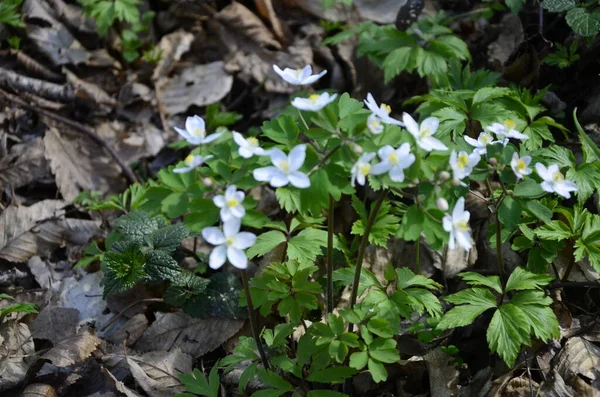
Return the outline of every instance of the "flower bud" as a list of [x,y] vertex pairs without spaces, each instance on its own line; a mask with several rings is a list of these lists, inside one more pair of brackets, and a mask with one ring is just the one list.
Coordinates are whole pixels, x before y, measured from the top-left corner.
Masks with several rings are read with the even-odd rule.
[[213,182],[211,178],[207,177],[205,178],[203,178],[202,181],[205,186],[209,187],[213,185]]
[[449,172],[447,171],[441,171],[439,175],[439,180],[442,182],[444,182],[450,179],[451,176]]
[[363,152],[363,148],[359,145],[358,144],[354,144],[352,148],[353,152],[357,154],[361,154]]
[[423,202],[426,198],[427,197],[423,194],[419,194],[417,197],[417,199],[419,202]]
[[495,157],[491,157],[493,158],[489,159],[489,164],[493,166],[496,166],[498,163],[497,159]]
[[453,179],[452,184],[455,187],[457,187],[461,185],[461,181],[457,179]]
[[414,185],[418,185],[420,182],[418,178],[416,178],[412,180],[412,182]]
[[441,197],[436,200],[436,204],[438,208],[439,209],[445,212],[446,211],[449,209],[449,205],[446,199],[445,199]]

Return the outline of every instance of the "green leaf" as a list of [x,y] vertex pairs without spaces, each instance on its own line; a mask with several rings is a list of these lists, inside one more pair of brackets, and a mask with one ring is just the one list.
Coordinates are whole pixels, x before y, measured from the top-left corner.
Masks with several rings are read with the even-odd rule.
[[262,126],[263,134],[267,137],[276,142],[290,147],[297,143],[297,141],[299,130],[297,124],[291,116],[287,115],[283,115],[269,121],[265,121]]
[[525,0],[506,0],[506,5],[510,8],[512,13],[514,14],[518,14],[520,10],[525,3]]
[[247,314],[247,310],[239,305],[239,297],[242,286],[240,280],[234,274],[223,272],[219,272],[210,277],[210,282],[206,288],[204,295],[190,302],[184,306],[184,311],[192,316],[201,318],[210,317],[228,318],[233,319],[246,318]]
[[517,307],[511,304],[504,304],[494,314],[487,330],[487,339],[491,351],[497,353],[509,367],[512,367],[519,352],[521,344],[529,344],[530,340],[528,334],[529,323],[522,311]]
[[558,339],[560,336],[560,331],[557,317],[549,306],[552,302],[552,298],[547,297],[542,291],[532,290],[517,293],[517,294],[511,298],[510,303],[516,306],[522,311],[530,326],[529,333],[533,334],[538,338],[545,342],[552,338]]
[[145,269],[149,280],[158,281],[168,280],[174,282],[181,276],[182,269],[176,261],[171,256],[171,255],[163,251],[152,251],[146,254],[146,261],[147,261]]
[[[363,268],[361,270],[358,292],[358,296],[362,295],[366,289],[373,287],[377,287],[382,288],[381,284],[380,284],[375,275],[367,269]],[[333,272],[333,277],[334,281],[342,281],[344,285],[348,286],[353,284],[355,269],[355,267],[350,267],[346,268],[342,268],[338,269]]]
[[164,251],[170,253],[174,251],[189,234],[187,229],[181,224],[177,224],[173,225],[169,225],[161,228],[150,235],[148,239],[154,249]]
[[347,395],[339,392],[337,392],[330,390],[311,390],[307,392],[307,397],[348,397]]
[[551,223],[552,219],[552,211],[538,201],[534,200],[528,200],[526,201],[524,200],[520,203],[524,204],[525,210],[529,212],[535,216],[540,220],[546,223]]
[[179,379],[182,383],[185,388],[188,392],[203,396],[211,396],[211,389],[208,381],[206,377],[200,370],[196,368],[193,372],[189,374],[185,373],[179,375]]
[[165,225],[164,219],[160,217],[150,217],[146,211],[135,211],[123,216],[122,216],[115,221],[115,225],[120,233],[127,237],[134,239],[137,241],[142,241],[144,237],[153,233]]
[[496,308],[496,300],[489,290],[484,288],[470,288],[448,296],[444,299],[449,302],[462,305],[457,306],[446,312],[435,328],[440,330],[469,325],[482,313],[489,309]]
[[183,192],[174,192],[162,200],[161,208],[164,213],[171,219],[176,218],[186,213],[188,209],[189,199],[187,193]]
[[416,62],[418,74],[422,77],[429,77],[438,76],[447,72],[447,64],[445,59],[443,55],[429,51],[423,50],[419,47],[416,47],[422,51],[418,51],[417,56]]
[[515,230],[518,226],[520,222],[521,218],[521,207],[518,201],[509,196],[506,196],[500,205],[498,213],[498,217],[504,229],[511,231]]
[[417,241],[420,237],[423,227],[425,220],[425,216],[424,212],[416,204],[409,207],[402,217],[402,226],[401,230],[402,234],[402,238],[407,241]]
[[272,387],[280,390],[289,391],[293,391],[294,387],[290,383],[274,372],[268,370],[260,369],[257,373],[259,380],[265,384]]
[[321,216],[323,208],[328,208],[330,191],[332,186],[329,179],[327,171],[325,169],[321,168],[310,176],[311,183],[309,187],[300,191],[300,201],[302,204],[302,210],[310,212],[314,216]]
[[[391,214],[390,215],[391,207],[390,201],[385,200],[381,206],[369,235],[369,243],[381,246],[386,248],[390,236],[395,235],[398,229],[399,218]],[[359,219],[353,224],[351,233],[360,236],[364,235],[366,220],[364,219]]]
[[339,383],[343,382],[343,380],[352,376],[356,373],[356,369],[344,366],[336,366],[323,369],[322,370],[310,373],[307,380],[314,382],[331,383]]
[[358,110],[363,109],[363,103],[351,97],[348,93],[345,93],[340,96],[338,103],[339,115],[340,119],[342,119],[357,112]]
[[201,296],[202,296],[210,282],[209,279],[199,277],[188,271],[183,271],[174,279],[165,292],[164,298],[166,302],[174,306],[183,306],[187,303]]
[[584,8],[573,8],[568,11],[566,15],[566,20],[568,24],[572,28],[574,32],[579,34],[585,37],[592,36],[598,33],[600,29],[600,19],[596,14],[592,14]]
[[360,370],[364,368],[367,364],[368,359],[368,355],[367,352],[356,352],[351,354],[349,363],[350,367]]
[[558,220],[554,220],[542,226],[535,230],[535,233],[540,239],[559,241],[565,240],[571,238],[573,235],[573,233],[567,225],[562,221]]
[[464,272],[457,274],[468,284],[474,286],[485,286],[494,290],[500,294],[502,293],[502,288],[499,276],[484,276],[478,273],[470,272]]
[[104,277],[102,283],[104,286],[104,297],[132,288],[137,282],[147,276],[146,269],[146,257],[141,251],[139,245],[133,243],[129,243],[124,246],[120,245],[113,246],[114,250],[105,253],[102,264],[104,268]]
[[383,364],[375,359],[369,358],[368,361],[368,368],[374,381],[377,383],[387,380],[388,373]]
[[411,71],[414,67],[414,60],[411,56],[412,48],[410,47],[401,47],[392,51],[385,59],[382,66],[384,70],[385,76],[385,83],[387,83],[392,79],[398,75],[405,70]]
[[313,262],[318,256],[322,254],[322,248],[327,246],[327,231],[311,228],[306,228],[297,235],[291,238],[288,242],[287,256],[291,260],[297,260],[301,262]]
[[528,290],[539,289],[543,287],[548,285],[554,278],[554,277],[546,275],[532,273],[520,267],[518,267],[513,270],[508,280],[505,288],[505,292],[513,290]]
[[276,197],[278,202],[282,208],[289,213],[300,211],[301,207],[300,192],[298,189],[293,190],[283,187],[279,187],[281,188],[276,189]]
[[575,125],[577,130],[584,154],[586,162],[590,163],[596,161],[600,161],[600,149],[582,128],[577,118],[576,114],[577,108],[575,108],[573,112],[573,117]]
[[263,389],[252,393],[251,397],[278,397],[287,392],[286,390],[270,389]]
[[431,279],[425,277],[421,275],[417,275],[413,273],[410,269],[404,267],[400,268],[397,268],[396,271],[398,279],[398,289],[405,289],[411,287],[421,287],[433,290],[442,288],[442,285],[438,283]]
[[541,187],[535,180],[531,179],[526,179],[515,186],[514,193],[515,197],[534,198],[539,197],[545,194],[545,193]]
[[428,291],[420,288],[409,288],[403,291],[413,300],[410,305],[412,309],[420,314],[425,310],[433,317],[440,317],[442,314],[442,308],[439,301],[435,295]]
[[17,303],[4,307],[0,309],[0,320],[6,316],[11,313],[38,313],[38,305],[31,303]]
[[489,100],[505,96],[509,94],[511,90],[505,87],[485,87],[478,90],[475,94],[473,98],[473,104],[475,104]]
[[249,248],[246,252],[247,256],[251,259],[258,256],[262,256],[268,253],[274,249],[274,248],[283,243],[287,240],[286,236],[280,231],[272,230],[274,231],[269,231],[258,236],[254,245]]
[[0,24],[6,24],[15,27],[25,27],[25,24],[21,20],[21,15],[18,11],[21,4],[23,0],[5,0],[0,3]]
[[541,4],[543,8],[551,12],[563,12],[568,10],[576,6],[576,0],[544,0]]
[[600,163],[585,163],[578,166],[579,167],[569,169],[566,174],[566,178],[576,183],[578,189],[576,193],[579,204],[584,204],[591,196],[594,192],[600,190]]

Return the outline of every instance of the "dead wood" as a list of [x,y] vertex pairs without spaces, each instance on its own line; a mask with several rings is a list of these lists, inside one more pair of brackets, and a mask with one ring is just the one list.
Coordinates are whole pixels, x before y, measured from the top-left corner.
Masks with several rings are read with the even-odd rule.
[[21,75],[10,70],[0,68],[0,85],[10,88],[15,91],[32,93],[42,97],[66,102],[75,100],[75,94],[71,87],[67,85],[61,85],[30,77]]

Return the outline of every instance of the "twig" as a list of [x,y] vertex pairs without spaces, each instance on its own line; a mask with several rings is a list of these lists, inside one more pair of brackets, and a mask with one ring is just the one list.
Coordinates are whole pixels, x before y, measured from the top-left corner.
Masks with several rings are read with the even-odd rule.
[[18,63],[33,73],[55,82],[59,82],[63,80],[63,76],[59,74],[52,71],[45,66],[29,56],[21,50],[11,50],[11,53],[15,55]]
[[95,131],[88,127],[79,123],[60,116],[60,115],[43,110],[30,105],[17,96],[0,89],[0,93],[10,101],[14,102],[19,106],[23,107],[38,113],[42,116],[64,124],[85,134],[98,144],[102,146],[107,153],[122,169],[123,173],[130,182],[131,183],[137,183],[138,179],[130,168],[118,155],[115,150],[106,143]]
[[146,298],[148,299],[143,299],[135,302],[127,306],[120,312],[107,323],[100,331],[102,332],[104,331],[129,309],[134,306],[140,304],[138,303],[151,302],[163,302],[165,301],[161,298]]
[[334,302],[333,293],[333,261],[334,223],[334,211],[335,201],[332,195],[330,193],[329,198],[328,220],[327,227],[328,236],[327,245],[327,313],[333,313],[333,300]]
[[0,68],[0,85],[8,87],[16,91],[23,91],[35,94],[44,97],[56,100],[67,102],[75,100],[75,94],[72,88],[68,85],[61,85],[30,77],[21,75],[10,70],[2,68]]

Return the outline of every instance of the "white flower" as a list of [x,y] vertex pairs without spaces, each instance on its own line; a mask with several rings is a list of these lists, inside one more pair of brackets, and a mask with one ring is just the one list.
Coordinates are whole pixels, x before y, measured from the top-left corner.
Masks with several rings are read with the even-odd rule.
[[450,157],[450,164],[454,175],[454,179],[461,180],[467,176],[471,174],[475,165],[481,160],[481,156],[475,151],[469,155],[464,151],[462,151],[457,154],[457,152],[453,150]]
[[244,138],[239,132],[233,131],[233,138],[236,144],[240,145],[239,146],[238,152],[241,157],[246,158],[250,158],[254,155],[263,155],[267,154],[265,150],[259,147],[259,142],[257,138],[253,137]]
[[368,93],[367,98],[364,102],[372,113],[376,115],[383,123],[388,124],[392,124],[402,126],[405,124],[389,116],[391,112],[391,108],[389,105],[382,103],[379,107],[371,93]]
[[303,69],[294,69],[286,68],[283,70],[276,65],[272,65],[274,70],[284,80],[289,83],[293,85],[308,85],[314,83],[327,73],[327,69],[323,71],[317,75],[312,75],[312,68],[310,65],[306,65]]
[[411,166],[415,160],[414,154],[410,153],[410,146],[408,143],[403,143],[398,149],[394,149],[391,145],[387,145],[378,150],[378,155],[382,161],[371,168],[371,174],[378,175],[388,172],[391,180],[397,182],[403,182],[405,177],[403,170]]
[[302,144],[294,147],[287,156],[280,149],[271,149],[270,155],[273,166],[258,168],[253,171],[253,175],[256,180],[260,182],[269,182],[271,186],[276,188],[288,185],[289,183],[298,188],[306,188],[310,186],[310,181],[307,175],[299,171],[305,161],[306,151],[306,145]]
[[452,215],[448,214],[443,218],[443,226],[444,230],[450,233],[448,244],[450,249],[454,249],[456,244],[464,249],[468,252],[472,247],[472,240],[469,231],[469,226],[468,222],[470,218],[470,213],[464,210],[464,202],[465,200],[462,196],[457,202],[453,210]]
[[528,167],[531,162],[532,158],[529,156],[524,156],[520,158],[517,153],[513,153],[513,156],[510,164],[513,171],[517,179],[520,180],[524,175],[528,175],[532,173],[532,169]]
[[433,137],[439,126],[439,120],[435,117],[428,117],[420,125],[407,113],[403,113],[403,121],[407,130],[415,139],[418,145],[424,150],[429,152],[433,150],[448,150],[447,146],[437,139]]
[[187,117],[185,124],[185,130],[177,127],[174,127],[177,132],[185,139],[191,144],[197,145],[209,143],[219,138],[224,132],[214,133],[210,135],[206,135],[205,123],[203,119],[197,115],[192,117]]
[[503,144],[506,146],[509,138],[520,140],[525,140],[529,138],[528,136],[519,132],[515,129],[516,123],[512,120],[508,119],[502,124],[498,123],[494,123],[486,129],[497,135],[501,139]]
[[552,193],[553,192],[565,198],[570,198],[570,192],[574,192],[578,190],[577,186],[574,182],[566,180],[564,176],[560,171],[558,164],[553,164],[547,167],[540,163],[536,163],[535,167],[538,174],[543,180],[541,186],[544,191]]
[[294,107],[300,110],[309,111],[319,111],[337,98],[337,94],[330,95],[329,93],[325,92],[319,95],[317,94],[312,94],[307,98],[295,97],[291,103]]
[[209,243],[216,246],[211,253],[209,257],[209,267],[213,269],[218,269],[228,260],[235,267],[241,269],[246,269],[248,260],[244,250],[252,246],[256,240],[256,235],[249,232],[239,232],[242,221],[238,218],[232,218],[223,224],[223,231],[217,227],[209,227],[202,230],[202,237]]
[[466,142],[475,148],[474,151],[482,155],[487,153],[487,145],[495,143],[498,143],[490,133],[485,132],[481,132],[477,140],[465,135],[464,138]]
[[366,181],[366,177],[370,174],[371,170],[371,166],[370,161],[375,157],[376,153],[371,152],[362,154],[355,164],[353,166],[351,170],[351,182],[354,187],[356,181],[360,185],[364,185]]
[[449,205],[447,200],[445,198],[441,197],[436,200],[436,205],[438,208],[439,209],[443,211],[447,211],[449,209]]
[[367,122],[367,126],[371,133],[377,135],[383,132],[384,128],[381,118],[380,118],[374,113],[373,113],[368,117]]
[[173,172],[178,173],[186,173],[201,165],[206,161],[214,157],[211,155],[203,156],[199,155],[189,154],[184,160],[185,167],[182,167],[173,169]]
[[221,209],[220,211],[221,221],[226,222],[232,218],[242,218],[246,212],[242,204],[246,194],[242,191],[237,191],[237,187],[234,185],[230,185],[226,190],[224,195],[218,195],[214,196],[213,201],[214,204]]

